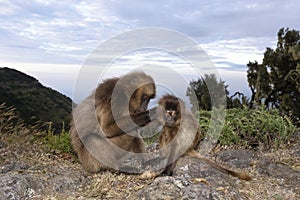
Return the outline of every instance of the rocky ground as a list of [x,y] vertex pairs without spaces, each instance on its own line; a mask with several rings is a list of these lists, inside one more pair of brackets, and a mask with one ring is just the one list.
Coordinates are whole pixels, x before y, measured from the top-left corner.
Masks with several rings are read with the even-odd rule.
[[0,140],[0,199],[244,199],[300,199],[300,142],[296,141],[286,147],[275,150],[231,150],[223,148],[211,155],[211,159],[230,167],[248,172],[254,180],[250,181],[243,181],[220,172],[199,160],[188,157],[181,158],[178,162],[173,176],[163,176],[150,180],[140,180],[137,175],[131,175],[120,173],[104,172],[96,174],[90,174],[84,171],[78,161],[68,154],[46,153],[40,146],[21,137],[17,139],[12,138],[18,142],[11,142]]

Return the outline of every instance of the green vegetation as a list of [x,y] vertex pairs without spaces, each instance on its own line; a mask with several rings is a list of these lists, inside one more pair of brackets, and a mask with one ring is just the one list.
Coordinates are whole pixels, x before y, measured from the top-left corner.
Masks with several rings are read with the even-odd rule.
[[[187,90],[186,94],[189,98],[191,103],[192,103],[192,111],[203,110],[211,110],[213,106],[214,107],[225,106],[226,102],[224,98],[225,96],[226,98],[229,93],[228,89],[227,91],[227,86],[224,81],[220,80],[218,81],[216,76],[214,75],[216,74],[205,74],[204,77],[191,81]],[[214,105],[211,104],[214,103]]]
[[[213,106],[216,109],[222,101],[222,96],[226,97],[227,108],[242,108],[246,106],[252,109],[262,106],[264,106],[267,110],[278,109],[281,115],[292,115],[294,123],[299,127],[300,109],[300,38],[299,31],[281,28],[276,36],[278,36],[277,47],[275,50],[268,47],[265,52],[262,64],[258,64],[258,61],[247,63],[248,68],[247,75],[248,81],[252,94],[250,100],[243,94],[237,91],[234,95],[230,96],[224,81],[218,80],[214,74],[205,74],[204,77],[191,81],[186,93],[190,100],[193,106],[192,111],[203,110],[211,110]],[[212,99],[220,99],[220,102],[216,102],[212,105]],[[196,94],[193,96],[193,91]]]
[[[267,148],[272,147],[277,148],[281,145],[287,144],[290,140],[293,134],[298,128],[293,124],[291,119],[287,116],[281,116],[276,108],[270,111],[269,111],[262,107],[258,109],[249,109],[245,107],[241,109],[239,108],[227,109],[226,114],[225,123],[221,134],[218,142],[222,145],[233,145],[242,146],[246,148],[260,144]],[[200,126],[202,131],[207,132],[209,126],[210,120],[210,111],[200,111],[199,116],[199,120]]]
[[[211,110],[213,106],[215,108],[226,106],[226,108],[241,108],[245,105],[249,105],[247,97],[243,93],[237,92],[231,96],[229,96],[228,85],[227,86],[223,80],[217,80],[216,74],[204,74],[204,77],[191,81],[187,90],[186,94],[189,98],[192,105],[192,111],[203,110]],[[214,103],[212,106],[212,99]]]
[[49,88],[45,87],[41,84],[34,78],[18,71],[13,69],[5,68],[0,68],[0,104],[4,103],[8,106],[12,106],[17,109],[15,111],[19,117],[23,119],[25,123],[30,124],[36,124],[36,122],[43,124],[47,122],[52,122],[53,127],[58,134],[62,128],[62,122],[64,122],[66,126],[65,128],[68,129],[69,125],[72,108],[72,100],[56,91]]
[[268,108],[278,108],[283,114],[292,113],[295,117],[300,117],[300,38],[299,31],[281,28],[277,34],[278,40],[276,49],[267,48],[264,54],[263,62],[259,65],[257,61],[247,63],[248,68],[247,75],[249,86],[252,92],[252,96],[250,102],[251,109],[255,104],[264,105]]
[[65,131],[64,128],[62,130],[60,134],[55,134],[52,128],[52,124],[50,122],[48,130],[42,140],[43,144],[51,151],[54,151],[58,153],[73,153],[73,148],[72,148],[70,136],[68,131]]

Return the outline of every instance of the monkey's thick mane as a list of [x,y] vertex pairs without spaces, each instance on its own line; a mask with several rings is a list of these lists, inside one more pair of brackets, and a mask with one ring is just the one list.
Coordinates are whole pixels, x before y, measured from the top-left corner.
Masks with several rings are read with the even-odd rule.
[[105,102],[106,104],[110,104],[111,100],[111,95],[107,95],[107,94],[111,94],[119,78],[115,77],[116,78],[112,78],[104,80],[99,86],[99,87],[96,88],[95,93],[95,97],[94,97],[96,101],[96,106],[98,106],[101,102]]
[[[101,100],[101,102],[105,102],[110,105],[111,99],[111,95],[107,95],[107,94],[111,94],[113,90],[114,90],[116,85],[118,85],[118,92],[120,96],[122,92],[128,99],[131,95],[133,94],[128,91],[133,91],[130,89],[136,89],[148,83],[154,83],[154,80],[149,76],[143,72],[141,71],[134,71],[120,77],[110,78],[103,81],[95,91],[96,106],[101,103],[97,100]],[[125,90],[125,95],[124,93]]]
[[[121,77],[120,78],[119,83],[120,89],[126,92],[128,92],[133,91],[130,89],[137,89],[142,86],[146,84],[153,84],[154,82],[154,80],[150,76],[145,73],[141,71],[133,71]],[[129,93],[124,94],[128,97],[129,97],[133,94]]]

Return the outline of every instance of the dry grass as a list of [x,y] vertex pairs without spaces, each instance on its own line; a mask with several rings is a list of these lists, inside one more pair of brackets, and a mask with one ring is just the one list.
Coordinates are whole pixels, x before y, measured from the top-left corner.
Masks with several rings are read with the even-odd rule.
[[0,105],[0,139],[4,142],[6,142],[10,144],[13,143],[20,143],[25,142],[32,141],[33,137],[37,137],[41,134],[40,130],[42,126],[42,125],[38,124],[32,125],[25,124],[23,120],[19,118],[15,111],[15,108],[11,107],[6,107],[5,103],[1,104]]

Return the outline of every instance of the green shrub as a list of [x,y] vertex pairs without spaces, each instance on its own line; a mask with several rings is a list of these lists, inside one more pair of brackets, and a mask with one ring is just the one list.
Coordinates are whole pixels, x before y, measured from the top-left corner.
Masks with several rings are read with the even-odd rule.
[[71,143],[71,139],[68,131],[64,131],[66,130],[63,128],[60,134],[56,134],[52,128],[52,123],[49,123],[49,127],[46,135],[43,139],[43,143],[52,151],[55,151],[59,153],[73,153],[73,149]]
[[[269,111],[265,109],[261,108],[257,109],[249,109],[245,107],[241,109],[239,108],[228,109],[226,112],[225,122],[221,134],[219,138],[219,143],[222,145],[238,145],[246,147],[249,147],[252,142],[264,144],[266,148],[267,147],[277,147],[288,142],[292,135],[297,129],[295,125],[293,125],[292,120],[287,116],[281,116],[277,109],[273,109]],[[199,111],[199,117],[200,129],[206,133],[208,129],[210,121],[210,111]]]

